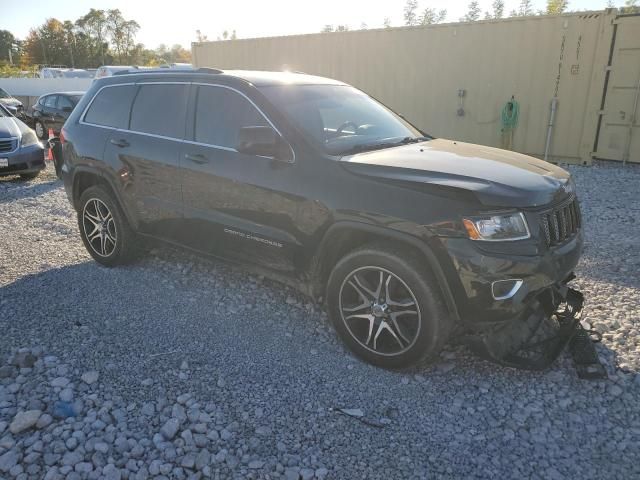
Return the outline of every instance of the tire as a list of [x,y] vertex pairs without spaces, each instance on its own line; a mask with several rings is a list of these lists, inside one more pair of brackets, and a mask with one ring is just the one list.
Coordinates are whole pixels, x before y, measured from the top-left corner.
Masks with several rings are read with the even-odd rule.
[[96,261],[104,266],[111,267],[130,263],[138,256],[137,239],[117,201],[109,189],[101,185],[97,185],[88,188],[82,193],[79,203],[80,207],[78,211],[78,225],[83,242],[87,250]]
[[403,369],[435,358],[449,338],[453,325],[442,300],[440,291],[432,275],[424,266],[424,259],[385,245],[372,245],[355,250],[339,260],[330,274],[327,286],[327,300],[330,318],[339,336],[352,352],[369,363],[388,369]]
[[35,171],[37,172],[25,173],[20,174],[20,178],[24,180],[31,180],[36,178],[40,173],[40,171]]
[[34,123],[34,129],[37,137],[41,140],[45,140],[48,138],[48,134],[47,130],[42,122],[38,120],[37,119]]

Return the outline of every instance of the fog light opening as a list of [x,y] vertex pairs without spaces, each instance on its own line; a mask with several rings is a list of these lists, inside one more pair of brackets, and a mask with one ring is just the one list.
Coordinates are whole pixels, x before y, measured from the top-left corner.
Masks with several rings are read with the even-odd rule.
[[492,295],[495,300],[506,300],[511,298],[517,293],[524,282],[520,279],[511,279],[507,280],[500,280],[492,282],[491,288],[492,290]]

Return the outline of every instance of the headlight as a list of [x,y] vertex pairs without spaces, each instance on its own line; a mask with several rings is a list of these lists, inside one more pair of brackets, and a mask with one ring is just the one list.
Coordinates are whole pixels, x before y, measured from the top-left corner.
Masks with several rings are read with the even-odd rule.
[[40,143],[34,131],[30,130],[26,130],[28,131],[23,132],[20,144],[21,147],[25,147]]
[[464,218],[463,222],[469,236],[473,240],[496,241],[510,241],[530,238],[530,232],[524,215],[520,212],[506,214],[490,215],[483,217]]

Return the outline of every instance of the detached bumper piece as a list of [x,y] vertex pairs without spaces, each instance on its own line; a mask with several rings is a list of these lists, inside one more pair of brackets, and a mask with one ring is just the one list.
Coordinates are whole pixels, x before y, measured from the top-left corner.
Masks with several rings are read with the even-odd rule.
[[505,366],[530,370],[545,370],[555,361],[568,344],[580,378],[602,378],[607,375],[600,362],[588,332],[581,327],[580,318],[585,297],[579,292],[563,285],[552,289],[532,302],[531,307],[523,318],[496,331],[484,333],[471,339],[470,346],[479,355],[486,359]]

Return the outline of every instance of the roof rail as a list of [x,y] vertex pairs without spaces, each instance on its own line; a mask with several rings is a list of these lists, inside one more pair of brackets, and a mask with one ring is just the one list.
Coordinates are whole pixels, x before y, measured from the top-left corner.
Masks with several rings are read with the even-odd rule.
[[167,68],[141,69],[134,67],[133,69],[129,69],[116,72],[113,73],[113,76],[120,75],[135,74],[162,73],[166,74],[177,73],[200,73],[217,74],[221,74],[224,72],[218,69],[206,67],[202,67],[195,69]]

